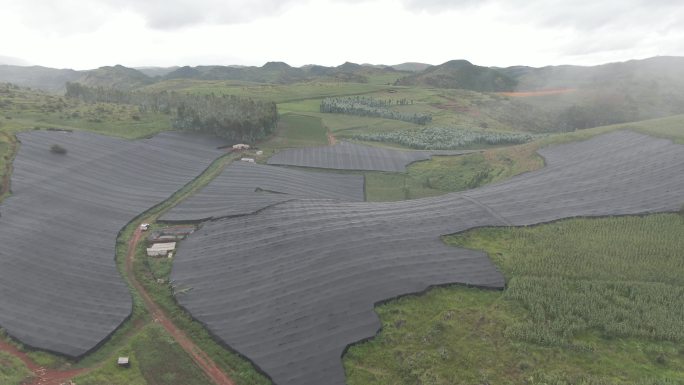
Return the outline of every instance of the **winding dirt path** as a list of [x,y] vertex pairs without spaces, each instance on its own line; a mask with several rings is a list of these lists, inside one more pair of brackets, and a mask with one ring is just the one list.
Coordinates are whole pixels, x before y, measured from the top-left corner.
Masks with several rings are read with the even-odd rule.
[[8,353],[20,359],[28,368],[33,374],[33,378],[22,384],[27,385],[56,385],[69,384],[72,378],[87,371],[87,369],[60,370],[44,368],[36,363],[25,353],[21,351],[13,345],[1,339],[0,340],[0,350]]
[[222,371],[210,357],[187,336],[184,332],[174,325],[161,308],[154,302],[140,282],[136,278],[133,269],[136,249],[142,235],[142,230],[138,227],[133,236],[129,241],[126,258],[126,273],[132,284],[141,296],[154,322],[161,324],[181,347],[188,353],[214,384],[219,385],[235,385],[228,375]]
[[327,132],[328,144],[331,146],[335,145],[337,142],[337,141],[333,133],[329,130]]

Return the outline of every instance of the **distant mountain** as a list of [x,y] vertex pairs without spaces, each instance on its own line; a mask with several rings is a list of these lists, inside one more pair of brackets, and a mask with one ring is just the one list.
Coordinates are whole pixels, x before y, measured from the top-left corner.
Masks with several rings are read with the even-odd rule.
[[133,68],[152,78],[165,76],[167,74],[180,68],[179,66],[174,66],[170,67],[135,67]]
[[120,65],[101,67],[95,70],[85,71],[81,77],[75,81],[91,87],[97,87],[112,88],[124,90],[129,90],[147,85],[153,83],[153,79],[138,70]]
[[28,66],[31,64],[30,63],[22,59],[14,57],[0,55],[0,65],[4,65],[23,66]]
[[284,84],[307,80],[306,70],[292,67],[285,63],[281,62],[268,62],[261,67],[245,66],[246,67],[226,66],[210,66],[182,67],[165,75],[163,79],[185,79],[212,80],[235,80],[264,83],[277,83]]
[[402,64],[392,65],[391,67],[398,71],[419,72],[423,71],[430,67],[431,66],[430,64],[415,62],[407,62]]
[[464,60],[454,60],[436,66],[432,66],[422,71],[399,79],[395,84],[405,86],[423,86],[439,88],[454,88],[465,89],[483,92],[494,92],[511,91],[515,89],[517,84],[516,80],[502,71],[495,69],[474,65],[468,61]]
[[[84,71],[31,66],[0,65],[0,82],[10,82],[21,86],[35,88],[53,92],[64,92],[66,83],[77,81],[93,87],[111,87],[123,89],[134,89],[167,79],[231,80],[272,84],[286,84],[311,81],[328,81],[366,83],[372,77],[376,79],[397,79],[395,85],[443,88],[459,88],[483,92],[526,91],[563,88],[593,90],[611,90],[615,93],[641,99],[648,98],[655,100],[656,96],[666,98],[667,94],[680,95],[680,89],[684,90],[684,57],[654,57],[654,58],[593,66],[576,66],[568,65],[540,67],[517,66],[504,68],[477,66],[465,60],[455,60],[434,66],[422,63],[405,63],[393,66],[359,64],[347,62],[335,67],[308,65],[297,68],[282,62],[269,62],[260,67],[251,66],[146,67],[135,69],[119,65]],[[679,98],[669,98],[673,105],[668,111],[673,110],[679,102]]]
[[569,65],[555,66],[548,66],[540,68],[526,67],[521,66],[497,69],[501,72],[518,80],[518,90],[531,90],[561,88],[581,88],[620,83],[649,82],[660,82],[669,83],[673,82],[684,85],[684,57],[673,57],[661,56],[647,59],[613,63],[595,66],[573,66]]
[[364,67],[358,64],[350,62],[346,62],[334,68],[340,72],[342,72],[353,73],[364,69]]
[[221,80],[234,80],[263,83],[288,84],[315,80],[324,81],[353,82],[364,83],[368,82],[367,76],[390,72],[397,72],[393,68],[385,66],[366,66],[348,62],[336,67],[329,67],[317,65],[307,65],[299,68],[291,66],[283,62],[269,62],[260,67],[248,66],[243,67],[229,66],[213,66],[181,67],[163,76],[164,80],[176,79]]
[[81,73],[77,71],[69,69],[56,69],[38,66],[22,66],[0,65],[0,82],[7,82],[26,87],[34,88],[52,92],[64,92],[66,82],[74,81],[80,77]]

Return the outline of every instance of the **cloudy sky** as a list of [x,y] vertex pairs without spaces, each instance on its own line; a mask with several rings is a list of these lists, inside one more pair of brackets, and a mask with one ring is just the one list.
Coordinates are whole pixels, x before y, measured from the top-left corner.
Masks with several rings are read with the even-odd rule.
[[344,62],[396,64],[409,61],[437,64],[453,59],[467,59],[476,64],[492,66],[570,64],[590,65],[662,55],[684,55],[684,6],[676,0],[298,0],[0,0],[1,20],[0,61],[13,61],[63,68],[89,69],[105,65],[154,66],[215,64],[261,65],[267,61],[283,61],[296,66],[307,64],[337,65]]

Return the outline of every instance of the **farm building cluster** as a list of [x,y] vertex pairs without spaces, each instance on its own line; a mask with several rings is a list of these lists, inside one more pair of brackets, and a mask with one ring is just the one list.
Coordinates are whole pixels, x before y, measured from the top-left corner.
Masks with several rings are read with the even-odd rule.
[[149,246],[146,250],[147,255],[151,257],[163,257],[167,256],[171,258],[178,242],[195,231],[195,226],[173,226],[154,231],[146,238]]

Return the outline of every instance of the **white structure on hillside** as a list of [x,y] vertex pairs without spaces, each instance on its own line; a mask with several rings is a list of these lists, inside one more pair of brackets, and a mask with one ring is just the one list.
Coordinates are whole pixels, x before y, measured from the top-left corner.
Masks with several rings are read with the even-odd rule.
[[171,251],[175,250],[176,246],[176,242],[170,242],[166,243],[154,243],[151,247],[146,249],[148,256],[165,256]]
[[236,144],[232,146],[233,149],[238,150],[246,150],[250,148],[251,147],[247,144],[245,144],[239,143],[241,144]]

